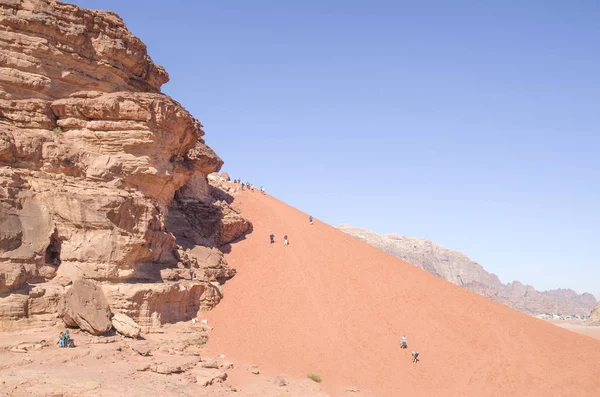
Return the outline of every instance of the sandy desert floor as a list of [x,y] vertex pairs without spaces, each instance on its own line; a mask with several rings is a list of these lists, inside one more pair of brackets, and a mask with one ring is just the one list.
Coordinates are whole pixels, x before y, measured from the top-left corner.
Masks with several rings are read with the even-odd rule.
[[579,321],[552,320],[548,322],[568,330],[600,340],[600,326],[588,326],[583,323]]
[[[281,396],[302,397],[306,396],[327,397],[318,384],[305,378],[297,379],[281,374],[274,375],[262,373],[261,369],[246,363],[231,361],[227,358],[205,356],[200,345],[205,334],[198,324],[181,323],[166,326],[163,334],[146,335],[146,340],[131,340],[120,336],[94,337],[72,329],[72,335],[78,347],[72,349],[59,349],[55,344],[61,328],[38,329],[0,334],[0,397],[32,396],[77,397],[97,396],[101,397],[184,396],[255,396],[276,397]],[[204,387],[202,383],[215,378],[214,384]],[[219,382],[223,374],[227,374],[226,380]]]

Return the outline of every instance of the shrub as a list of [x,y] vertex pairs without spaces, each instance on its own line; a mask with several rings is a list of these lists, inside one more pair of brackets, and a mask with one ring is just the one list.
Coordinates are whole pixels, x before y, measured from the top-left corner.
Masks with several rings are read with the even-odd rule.
[[54,128],[54,132],[57,133],[61,133],[63,132],[61,127],[60,126],[56,126],[58,127]]
[[320,376],[314,373],[309,373],[307,376],[307,377],[315,382],[320,383],[322,380]]

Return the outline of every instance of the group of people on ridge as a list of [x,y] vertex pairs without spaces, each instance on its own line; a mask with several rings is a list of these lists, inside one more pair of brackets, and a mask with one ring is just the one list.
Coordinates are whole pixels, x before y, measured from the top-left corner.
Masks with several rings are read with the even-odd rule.
[[[241,188],[242,192],[246,188],[253,192],[254,190],[254,185],[249,182],[243,183],[242,181],[241,183],[241,178],[239,178],[233,180],[233,183],[238,184],[242,187]],[[261,194],[265,195],[265,189],[262,185],[260,188],[260,190]]]

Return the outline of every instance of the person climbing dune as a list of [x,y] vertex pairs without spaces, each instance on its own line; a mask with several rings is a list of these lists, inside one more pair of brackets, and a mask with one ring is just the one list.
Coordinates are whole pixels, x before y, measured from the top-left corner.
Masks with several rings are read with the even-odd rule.
[[284,246],[287,246],[289,244],[288,237],[286,234],[284,237]]
[[313,225],[313,219],[312,215],[309,215],[309,224],[312,225]]
[[270,244],[274,244],[274,234],[270,234]]
[[413,359],[413,363],[415,364],[419,361],[418,356],[419,356],[419,352],[417,351],[413,351],[412,354]]
[[401,339],[401,349],[407,349],[407,339],[405,335],[403,335]]

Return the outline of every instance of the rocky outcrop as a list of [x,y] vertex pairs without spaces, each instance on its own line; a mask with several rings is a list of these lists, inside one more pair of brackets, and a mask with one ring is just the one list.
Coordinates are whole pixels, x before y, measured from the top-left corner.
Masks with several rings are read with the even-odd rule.
[[366,242],[371,245],[431,273],[486,297],[494,300],[521,311],[533,315],[545,313],[572,316],[586,316],[596,303],[594,296],[588,293],[578,294],[571,290],[563,289],[540,292],[529,286],[516,281],[506,284],[502,283],[496,275],[488,272],[479,264],[471,260],[465,255],[438,245],[428,240],[402,236],[396,234],[380,235],[368,230],[342,225],[339,229]]
[[589,315],[587,322],[588,325],[595,326],[600,326],[600,303],[594,307]]
[[134,319],[141,328],[142,332],[154,332],[159,330],[163,324],[188,320],[195,317],[199,311],[204,311],[212,309],[219,302],[222,297],[220,289],[213,284],[196,282],[182,281],[175,283],[141,283],[129,284],[125,283],[115,284],[103,284],[102,287],[112,310],[116,312],[121,312]]
[[67,326],[72,327],[77,327],[93,335],[102,335],[109,331],[112,327],[111,320],[111,312],[107,301],[102,290],[95,283],[81,279],[74,282],[72,286],[67,292],[64,298],[64,306],[60,315]]
[[124,314],[120,313],[115,313],[111,320],[112,325],[115,330],[120,334],[127,337],[132,338],[138,338],[140,335],[141,329],[139,325],[128,316]]
[[252,230],[252,224],[242,217],[240,213],[229,205],[233,200],[235,189],[227,181],[225,177],[210,174],[206,182],[195,181],[193,189],[186,186],[175,194],[175,198],[171,203],[167,220],[167,228],[173,230],[179,244],[187,248],[199,245],[222,247],[236,240]]
[[[226,193],[208,184],[207,175],[220,170],[223,162],[204,142],[202,125],[177,102],[160,92],[160,87],[169,80],[166,71],[152,62],[143,43],[129,32],[121,19],[115,13],[89,10],[52,0],[5,1],[0,1],[0,329],[14,319],[27,319],[55,313],[69,283],[79,279],[93,280],[107,290],[125,283],[122,293],[109,295],[109,304],[126,307],[133,319],[147,325],[150,318],[171,320],[192,318],[194,309],[210,309],[220,298],[219,283],[234,275],[222,256],[190,253],[198,244],[209,250],[226,243],[247,231],[249,224],[224,201],[217,199]],[[173,221],[179,217],[196,222],[202,233],[177,241]],[[163,315],[169,305],[181,311],[175,314]]]

